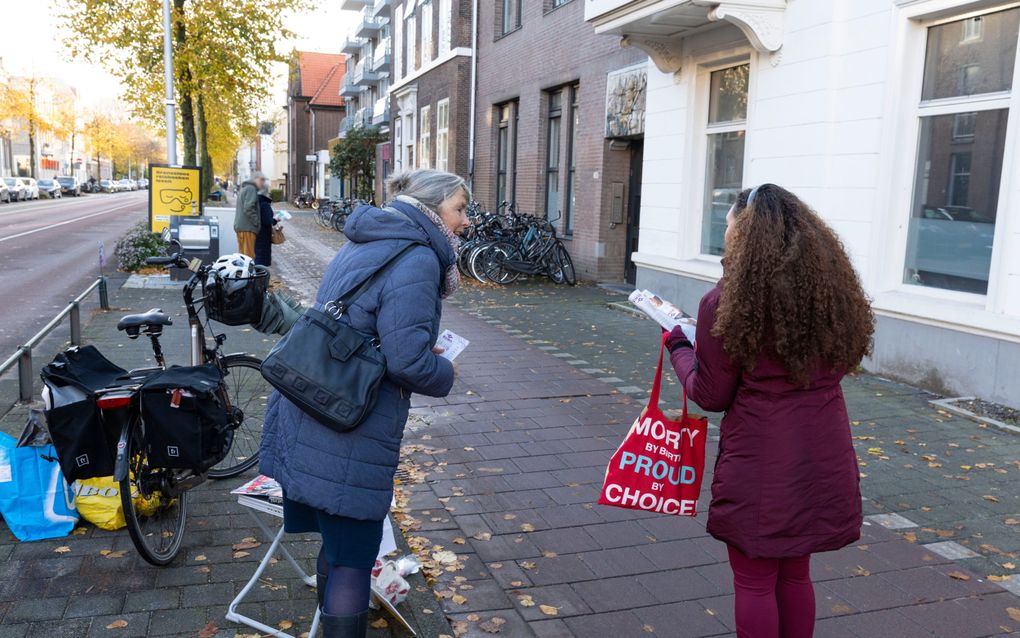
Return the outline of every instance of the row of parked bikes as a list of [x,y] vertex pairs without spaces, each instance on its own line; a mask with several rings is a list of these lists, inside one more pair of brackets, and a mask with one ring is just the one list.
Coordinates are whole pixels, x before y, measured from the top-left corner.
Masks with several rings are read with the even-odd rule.
[[[555,223],[558,220],[517,212],[515,204],[503,201],[495,212],[485,211],[478,202],[470,202],[467,213],[472,225],[464,236],[458,260],[458,266],[462,274],[484,283],[506,285],[517,281],[522,275],[545,276],[556,284],[576,285],[576,271],[569,253],[557,234]],[[319,199],[315,220],[321,227],[343,232],[348,216],[359,206],[369,202],[359,199]]]

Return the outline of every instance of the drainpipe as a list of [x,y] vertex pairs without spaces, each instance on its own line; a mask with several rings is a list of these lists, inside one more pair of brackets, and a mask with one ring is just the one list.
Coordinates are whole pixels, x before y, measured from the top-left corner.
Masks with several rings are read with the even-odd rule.
[[477,58],[478,11],[479,7],[478,0],[473,0],[472,25],[471,58],[470,87],[469,143],[468,174],[468,184],[473,189],[473,181],[475,158],[476,111]]

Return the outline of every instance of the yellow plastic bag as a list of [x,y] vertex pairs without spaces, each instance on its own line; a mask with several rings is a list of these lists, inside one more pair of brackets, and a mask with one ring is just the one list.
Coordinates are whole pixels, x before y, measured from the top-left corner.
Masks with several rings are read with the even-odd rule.
[[74,485],[77,506],[81,517],[99,527],[108,530],[115,530],[126,526],[124,514],[120,497],[119,484],[111,476],[78,480]]
[[[115,530],[127,526],[120,496],[120,486],[111,476],[80,480],[75,483],[76,500],[81,517],[99,527],[108,530]],[[160,497],[157,493],[145,498],[139,495],[136,487],[132,484],[132,493],[136,511],[143,516],[149,516],[155,513],[160,503]]]

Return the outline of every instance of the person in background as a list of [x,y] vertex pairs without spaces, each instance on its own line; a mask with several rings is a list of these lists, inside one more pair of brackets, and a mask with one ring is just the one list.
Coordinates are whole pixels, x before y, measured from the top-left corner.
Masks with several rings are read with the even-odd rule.
[[265,188],[265,178],[262,173],[257,171],[252,173],[251,177],[242,184],[235,203],[234,229],[237,237],[238,252],[253,258],[255,257],[255,243],[257,235],[261,227],[261,218],[258,192]]
[[[366,634],[372,570],[380,548],[384,520],[389,511],[402,438],[413,392],[440,398],[450,393],[458,367],[433,347],[437,339],[443,299],[454,293],[461,282],[455,260],[461,235],[470,223],[465,212],[471,196],[462,177],[429,168],[396,175],[387,183],[393,200],[387,209],[363,205],[354,210],[344,227],[347,240],[326,270],[315,300],[320,308],[359,285],[393,255],[413,244],[355,299],[341,319],[366,336],[376,337],[386,362],[386,374],[368,416],[355,429],[340,433],[322,424],[275,391],[270,396],[260,451],[260,472],[279,481],[284,493],[284,527],[290,533],[319,532],[323,542],[315,567],[324,638],[363,638]],[[273,323],[286,323],[279,317]]]
[[770,183],[742,192],[728,214],[722,280],[700,300],[695,345],[677,327],[667,337],[672,364],[688,396],[705,410],[724,412],[706,531],[726,544],[734,582],[736,627],[738,638],[809,638],[814,633],[815,599],[809,571],[811,553],[838,549],[859,539],[862,517],[858,467],[840,381],[870,350],[874,322],[871,307],[845,249],[832,230],[797,195]]
[[272,236],[273,228],[277,221],[274,216],[271,199],[267,189],[258,191],[258,197],[260,216],[260,226],[254,245],[254,260],[256,265],[271,266],[272,256]]

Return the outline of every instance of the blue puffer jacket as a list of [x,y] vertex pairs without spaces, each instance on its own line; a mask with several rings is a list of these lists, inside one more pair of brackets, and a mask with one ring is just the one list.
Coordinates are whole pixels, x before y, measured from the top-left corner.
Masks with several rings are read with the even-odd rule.
[[319,308],[355,286],[410,240],[427,242],[408,251],[357,299],[347,314],[352,326],[367,336],[378,336],[387,364],[387,376],[381,385],[377,402],[366,420],[350,432],[338,433],[322,425],[275,392],[270,396],[260,453],[260,472],[277,479],[289,498],[327,512],[364,520],[382,520],[389,511],[400,446],[412,392],[439,397],[449,394],[454,380],[452,363],[430,352],[437,338],[441,312],[440,288],[444,269],[455,262],[455,254],[437,227],[416,208],[401,201],[391,204],[405,215],[364,205],[353,212],[345,225],[348,240],[328,267],[316,296]]

